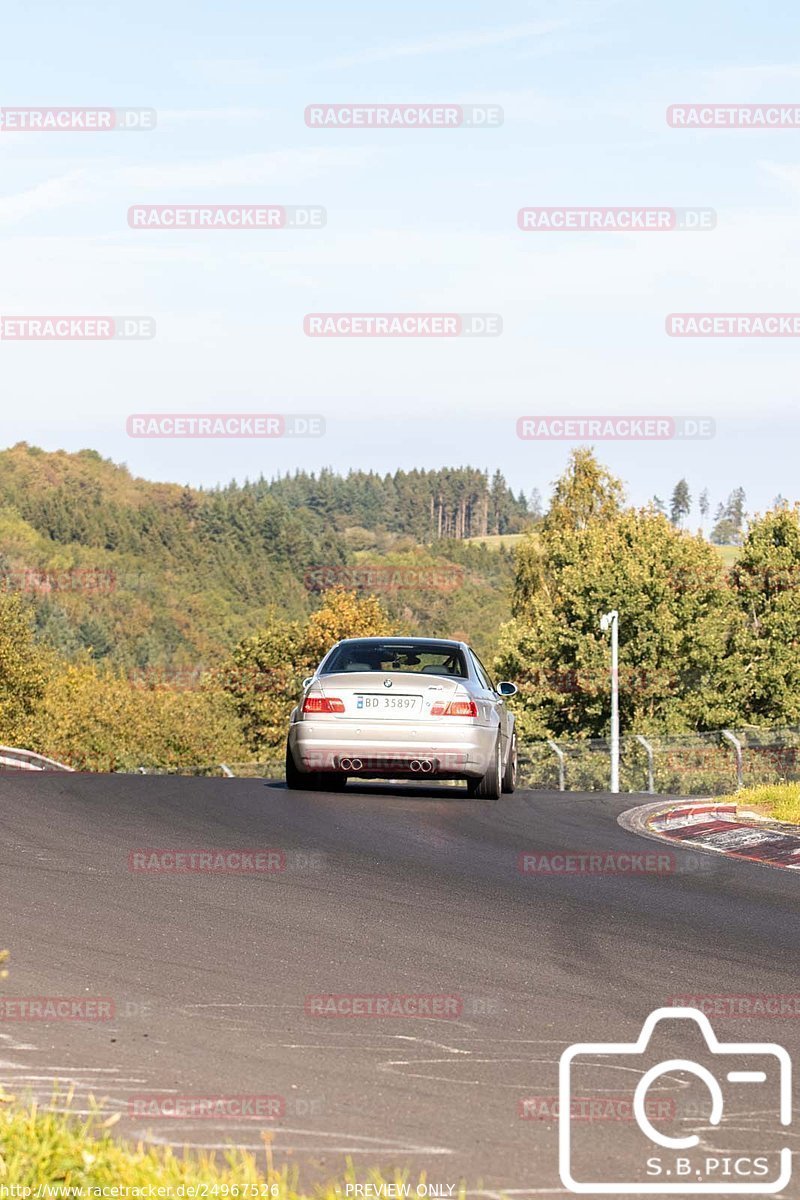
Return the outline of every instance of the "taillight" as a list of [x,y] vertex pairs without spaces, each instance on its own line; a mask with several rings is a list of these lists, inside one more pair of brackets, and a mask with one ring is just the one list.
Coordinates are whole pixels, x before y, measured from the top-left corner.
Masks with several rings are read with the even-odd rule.
[[451,700],[446,706],[444,702],[437,702],[431,707],[430,714],[434,716],[477,717],[478,715],[477,706],[473,700]]
[[346,710],[343,701],[338,698],[334,698],[315,696],[308,696],[304,701],[302,709],[303,713],[342,713]]

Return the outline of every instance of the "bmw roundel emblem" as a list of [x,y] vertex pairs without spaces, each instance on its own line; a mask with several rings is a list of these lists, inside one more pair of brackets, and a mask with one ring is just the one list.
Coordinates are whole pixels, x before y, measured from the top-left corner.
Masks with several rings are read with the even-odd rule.
[[393,687],[392,686],[392,681],[387,679],[388,680],[384,680],[384,687],[389,688]]

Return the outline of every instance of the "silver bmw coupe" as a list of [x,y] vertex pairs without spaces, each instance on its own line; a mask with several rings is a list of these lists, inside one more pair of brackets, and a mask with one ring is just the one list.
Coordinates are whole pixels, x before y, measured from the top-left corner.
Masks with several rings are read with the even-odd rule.
[[431,638],[348,638],[335,644],[303,685],[303,696],[291,715],[286,754],[286,785],[293,789],[338,789],[350,778],[411,778],[465,780],[469,796],[496,799],[515,790],[517,769],[517,749],[514,719],[505,702],[518,691],[512,682],[495,682],[470,647],[462,642]]

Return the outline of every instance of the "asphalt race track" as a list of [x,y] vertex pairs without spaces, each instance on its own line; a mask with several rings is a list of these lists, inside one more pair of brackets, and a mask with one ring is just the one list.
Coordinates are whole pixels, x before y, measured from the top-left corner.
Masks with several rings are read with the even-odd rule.
[[[2,997],[104,997],[113,999],[114,1018],[95,1022],[4,1020],[0,1024],[0,1082],[11,1091],[49,1097],[54,1079],[74,1082],[79,1110],[91,1093],[122,1114],[119,1135],[174,1143],[262,1147],[260,1130],[273,1127],[276,1160],[297,1163],[306,1185],[340,1170],[347,1155],[359,1166],[426,1170],[429,1183],[547,1194],[560,1192],[555,1119],[530,1119],[524,1099],[556,1097],[560,1052],[575,1041],[634,1041],[647,1014],[676,995],[793,995],[799,991],[800,909],[796,874],[647,842],[617,825],[617,814],[652,797],[521,792],[497,802],[470,801],[460,789],[353,785],[343,794],[291,792],[263,781],[52,774],[0,777],[0,947],[12,950],[11,975],[0,987]],[[130,870],[129,855],[140,848],[276,850],[285,869],[268,873],[155,873]],[[661,852],[676,856],[667,874],[523,874],[518,864],[520,852]],[[136,1116],[129,1106],[140,1096],[280,1096],[280,1116],[270,1121]],[[445,1017],[321,1017],[308,1010],[307,996],[453,996],[457,1011]],[[634,1168],[630,1120],[584,1121],[579,1134],[597,1172]],[[730,1111],[706,1144],[758,1134],[768,1145],[795,1144],[760,1098]],[[714,1020],[715,1032],[725,1041],[778,1041],[797,1059],[799,1017]]]

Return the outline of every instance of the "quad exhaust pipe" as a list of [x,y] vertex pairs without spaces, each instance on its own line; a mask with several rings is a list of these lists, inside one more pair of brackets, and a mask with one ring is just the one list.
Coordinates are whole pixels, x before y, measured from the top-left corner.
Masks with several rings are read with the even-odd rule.
[[[340,759],[338,763],[340,770],[349,773],[356,773],[363,769],[364,763],[360,758],[353,758],[345,757]],[[431,774],[434,769],[434,763],[429,759],[415,759],[410,762],[410,770],[414,773]]]

